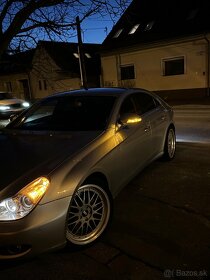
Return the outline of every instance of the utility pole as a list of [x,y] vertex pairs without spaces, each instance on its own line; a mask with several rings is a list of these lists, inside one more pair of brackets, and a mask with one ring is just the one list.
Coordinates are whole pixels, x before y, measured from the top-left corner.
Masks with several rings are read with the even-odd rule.
[[76,19],[77,32],[78,42],[78,49],[79,63],[80,69],[81,83],[81,87],[87,89],[87,79],[85,65],[83,49],[83,46],[81,34],[81,30],[79,16],[77,16]]

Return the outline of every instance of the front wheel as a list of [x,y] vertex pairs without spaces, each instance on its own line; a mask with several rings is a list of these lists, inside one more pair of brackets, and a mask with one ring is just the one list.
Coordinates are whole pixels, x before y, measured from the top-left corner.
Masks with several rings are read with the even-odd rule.
[[175,157],[176,145],[176,140],[175,129],[172,127],[170,127],[167,132],[165,141],[164,152],[163,158],[166,160],[171,160]]
[[102,234],[106,227],[109,221],[111,210],[111,205],[109,196],[105,190],[101,187],[97,185],[92,184],[88,184],[78,188],[72,198],[67,217],[66,228],[66,237],[69,242],[78,245],[84,245],[89,244],[96,240]]

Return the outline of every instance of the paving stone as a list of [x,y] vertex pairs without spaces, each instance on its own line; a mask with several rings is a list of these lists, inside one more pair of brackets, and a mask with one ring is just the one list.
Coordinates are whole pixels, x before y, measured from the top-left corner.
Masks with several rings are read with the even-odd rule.
[[120,253],[120,251],[104,243],[100,242],[101,243],[96,243],[95,245],[91,247],[86,250],[85,249],[85,254],[96,260],[101,263],[106,264],[112,260],[114,258]]
[[139,261],[132,259],[125,255],[121,255],[114,259],[109,265],[114,272],[116,276],[117,279],[126,280],[157,280],[164,279],[163,272],[159,271],[154,268],[148,266]]

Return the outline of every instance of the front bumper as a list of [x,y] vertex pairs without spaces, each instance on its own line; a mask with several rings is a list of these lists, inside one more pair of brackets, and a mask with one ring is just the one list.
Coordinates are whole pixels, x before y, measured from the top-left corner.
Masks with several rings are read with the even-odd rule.
[[16,221],[4,222],[0,222],[0,259],[12,259],[31,256],[51,250],[62,247],[66,244],[65,229],[65,225],[67,212],[69,205],[71,197],[60,199],[43,205],[39,205],[27,216],[21,219]]

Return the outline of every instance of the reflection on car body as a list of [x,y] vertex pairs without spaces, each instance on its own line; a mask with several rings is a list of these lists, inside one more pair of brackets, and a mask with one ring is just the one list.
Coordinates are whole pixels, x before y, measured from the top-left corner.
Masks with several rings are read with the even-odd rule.
[[173,159],[175,152],[175,131],[172,109],[157,96],[145,90],[140,89],[101,88],[99,89],[84,89],[57,94],[46,98],[38,102],[11,122],[0,134],[1,169],[0,186],[0,258],[16,258],[35,254],[62,247],[67,243],[82,246],[94,242],[104,231],[108,224],[112,207],[112,198],[141,170],[152,161],[161,156],[168,160]]

